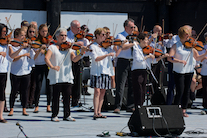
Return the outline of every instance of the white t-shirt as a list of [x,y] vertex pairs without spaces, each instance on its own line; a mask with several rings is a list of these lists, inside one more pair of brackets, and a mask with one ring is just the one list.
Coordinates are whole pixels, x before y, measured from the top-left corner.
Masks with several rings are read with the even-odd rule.
[[[193,73],[194,71],[194,65],[196,65],[192,63],[194,63],[193,52],[191,48],[185,48],[185,46],[180,42],[182,41],[178,41],[176,44],[176,51],[174,57],[180,60],[185,60],[185,61],[187,60],[187,65],[186,63],[185,67],[183,63],[173,63],[173,71],[174,71],[181,74],[189,73]],[[189,56],[189,58],[187,57]],[[188,58],[188,60],[186,59]]]
[[[50,81],[50,85],[52,85],[58,83],[62,83],[67,82],[73,84],[73,79],[74,79],[72,71],[72,70],[71,53],[74,52],[70,49],[64,51],[60,51],[56,46],[57,45],[50,45],[48,49],[52,51],[52,54],[50,60],[52,65],[55,66],[60,66],[60,70],[58,71],[51,69],[49,71],[48,78]],[[65,61],[63,62],[63,61],[65,58]],[[60,65],[62,62],[64,63]],[[69,55],[68,53],[69,51]],[[67,54],[67,58],[66,56]]]
[[4,58],[1,54],[0,57],[0,73],[7,73],[8,72],[10,63],[12,60],[9,56],[9,47],[7,45],[5,46],[0,45],[0,52],[6,52],[6,56]]
[[[142,48],[138,45],[134,45],[133,48],[133,61],[132,65],[131,70],[140,69],[147,69],[147,66],[151,69],[151,64],[153,60],[153,63],[157,63],[156,59],[152,60],[152,58],[147,58],[145,63],[144,58],[146,55],[143,54]],[[146,64],[147,61],[147,65]]]
[[96,76],[100,76],[101,74],[105,74],[110,76],[114,76],[114,72],[112,62],[112,58],[111,56],[107,56],[107,57],[97,62],[95,60],[97,57],[105,55],[112,52],[113,51],[111,47],[107,48],[107,49],[99,47],[99,46],[95,41],[95,43],[90,46],[90,47],[92,51],[90,56],[91,56],[92,61],[91,65],[91,69],[90,74]]
[[[43,54],[40,52],[38,56],[35,60],[35,65],[42,65],[46,64],[45,61],[45,54]],[[34,49],[34,51],[37,51],[39,49]]]
[[[29,53],[29,50],[30,52],[30,57],[32,58],[30,58],[26,56],[21,57],[20,59],[14,62],[12,62],[11,67],[11,73],[17,76],[27,75],[30,74],[30,73],[32,69],[34,58],[35,53],[32,48],[31,51],[30,48],[25,48],[23,49],[19,52],[18,56],[21,55],[26,54],[24,53]],[[21,46],[15,47],[12,46],[12,48],[14,52],[18,50],[20,47]]]
[[[204,76],[207,76],[207,59],[206,59],[201,62],[202,66],[201,73],[200,74]],[[203,51],[197,52],[200,54],[198,55],[204,54],[206,50],[205,50],[207,47],[207,45],[204,45],[204,49],[205,48]]]
[[[123,50],[121,50],[120,55],[119,53],[118,58],[132,59],[132,51],[130,47],[129,49]],[[123,41],[127,39],[125,38],[129,35],[126,31],[122,31],[124,32],[119,33],[116,38],[117,39],[119,39]],[[129,42],[124,43],[127,44],[129,44]]]

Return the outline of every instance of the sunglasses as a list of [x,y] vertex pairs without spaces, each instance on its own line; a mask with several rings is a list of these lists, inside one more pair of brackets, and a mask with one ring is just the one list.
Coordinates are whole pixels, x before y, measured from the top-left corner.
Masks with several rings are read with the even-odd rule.
[[35,33],[35,31],[29,31],[29,33]]
[[136,27],[130,27],[132,29]]
[[66,37],[68,35],[59,35],[63,37],[65,36]]
[[107,32],[106,34],[111,34],[111,32]]
[[101,34],[99,35],[105,36],[107,34]]

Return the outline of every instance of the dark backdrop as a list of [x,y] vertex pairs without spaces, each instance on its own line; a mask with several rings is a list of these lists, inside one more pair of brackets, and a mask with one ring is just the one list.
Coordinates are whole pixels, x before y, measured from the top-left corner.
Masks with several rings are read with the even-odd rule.
[[[61,2],[53,2],[58,0],[10,0],[6,1],[4,0],[0,0],[0,9],[25,10],[43,10],[48,11],[48,16],[52,16],[52,12],[57,9],[57,13],[60,13],[60,8],[62,12],[63,11],[99,12],[113,12],[128,13],[129,17],[134,19],[137,26],[140,28],[141,17],[144,17],[143,25],[145,25],[145,30],[150,31],[156,23],[162,25],[162,19],[166,20],[165,21],[165,33],[171,32],[176,34],[179,27],[186,24],[190,25],[199,33],[200,31],[207,21],[206,6],[207,8],[207,0],[59,0]],[[206,28],[201,35],[200,40],[204,40],[203,35],[207,30]],[[48,17],[49,22],[53,25],[54,20],[50,17]],[[53,5],[52,10],[47,10],[52,6],[51,2],[60,4]],[[54,26],[56,26],[57,26],[58,22],[56,22]],[[57,27],[50,27],[55,28]]]

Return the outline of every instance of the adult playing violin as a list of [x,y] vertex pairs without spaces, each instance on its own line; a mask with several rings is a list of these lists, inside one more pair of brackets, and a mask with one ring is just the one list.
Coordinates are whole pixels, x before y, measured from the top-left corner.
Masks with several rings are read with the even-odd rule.
[[174,100],[174,104],[179,105],[181,104],[183,111],[183,115],[184,117],[188,117],[188,113],[187,115],[186,110],[188,104],[190,88],[192,78],[194,70],[194,65],[195,60],[198,61],[202,60],[207,54],[207,51],[205,51],[205,53],[201,55],[198,54],[197,50],[196,50],[193,48],[186,48],[184,45],[184,43],[188,40],[191,35],[191,28],[190,28],[186,26],[181,26],[178,31],[178,35],[180,39],[177,43],[173,45],[170,51],[169,55],[174,57],[173,59],[169,58],[168,57],[168,61],[172,62],[173,64],[174,77],[176,86],[176,94]]
[[72,60],[73,62],[77,62],[80,60],[86,49],[86,47],[82,46],[81,48],[81,52],[79,55],[75,55],[74,51],[70,48],[66,50],[62,51],[60,50],[61,48],[61,44],[66,41],[67,34],[67,30],[63,28],[59,28],[56,33],[57,43],[58,44],[53,44],[48,47],[48,50],[45,56],[45,61],[49,68],[50,68],[48,76],[48,78],[50,81],[50,85],[53,85],[53,95],[52,110],[52,114],[51,121],[55,121],[55,122],[59,121],[57,116],[59,111],[59,101],[60,93],[61,91],[63,95],[64,113],[63,120],[70,121],[75,121],[75,119],[70,116],[70,96],[74,77],[72,71]]
[[[153,29],[153,33],[149,38],[149,44],[151,47],[161,49],[163,53],[166,53],[166,48],[165,46],[164,48],[163,41],[158,41],[158,39],[156,39],[162,35],[162,27],[158,25],[155,25]],[[153,72],[156,78],[159,80],[165,76],[163,76],[164,74],[164,72],[160,78],[160,73],[162,69],[163,72],[164,68],[164,61],[162,61],[164,60],[160,61],[155,64],[153,64],[152,69]],[[159,88],[161,84],[156,82],[151,76],[150,78],[150,82],[152,82],[155,93],[157,91],[159,91]],[[154,55],[154,50],[153,53]],[[161,81],[157,81],[159,82]]]
[[[81,28],[82,31],[84,31],[87,39],[92,42],[94,39],[93,34],[91,34],[89,33],[89,29],[87,25],[82,25]],[[83,66],[89,68],[90,66],[90,60],[89,56],[84,56],[83,59]],[[83,86],[82,95],[91,95],[88,91],[88,87],[84,87]],[[88,78],[81,80],[83,81],[83,85],[86,86],[88,83]]]
[[93,117],[94,119],[99,118],[106,118],[106,116],[104,116],[101,114],[101,110],[104,98],[106,88],[107,89],[111,89],[111,76],[114,76],[114,72],[112,62],[112,58],[115,54],[113,51],[112,47],[108,47],[107,49],[102,47],[100,47],[101,42],[105,40],[106,38],[106,34],[104,29],[102,28],[97,28],[94,33],[95,37],[96,37],[95,41],[91,46],[92,51],[91,56],[92,61],[91,66],[91,70],[90,72],[91,76],[91,80],[90,87],[94,88],[94,97],[93,101],[94,107],[94,115]]
[[[132,95],[133,95],[132,89],[131,72],[130,62],[132,61],[132,48],[134,44],[133,43],[129,43],[127,42],[119,49],[121,50],[119,55],[118,56],[116,68],[116,91],[115,104],[115,108],[114,113],[120,113],[120,109],[121,109],[124,90],[126,80],[128,80],[128,86],[127,107],[127,111],[133,111],[134,109],[134,104]],[[133,33],[135,27],[133,19],[126,19],[123,25],[124,29],[124,31],[118,34],[116,38],[117,39],[119,39],[123,41],[126,40],[126,37],[131,34]]]
[[[74,79],[74,82],[72,90],[72,104],[70,105],[75,106],[77,106],[80,98],[81,90],[80,85],[81,87],[82,82],[80,82],[80,73],[83,67],[82,66],[82,58],[81,60],[75,63],[72,63]],[[80,32],[81,28],[80,22],[77,20],[73,20],[70,24],[70,31],[67,32],[67,39],[66,39],[67,41],[81,46],[85,46],[89,45],[89,43],[88,39],[84,38],[82,39],[78,39],[74,36],[76,35]],[[73,53],[75,53],[75,55],[79,55],[81,51],[82,50],[77,50]],[[89,53],[84,54],[86,55]]]

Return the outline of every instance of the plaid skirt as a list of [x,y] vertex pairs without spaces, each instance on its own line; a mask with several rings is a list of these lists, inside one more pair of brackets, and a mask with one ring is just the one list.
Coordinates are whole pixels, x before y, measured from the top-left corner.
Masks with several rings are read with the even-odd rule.
[[110,76],[105,74],[101,74],[101,76],[97,76],[91,75],[90,78],[90,87],[93,88],[107,89],[111,89],[111,77]]

